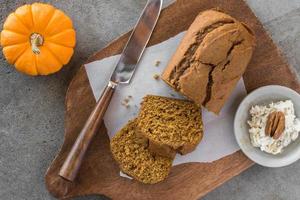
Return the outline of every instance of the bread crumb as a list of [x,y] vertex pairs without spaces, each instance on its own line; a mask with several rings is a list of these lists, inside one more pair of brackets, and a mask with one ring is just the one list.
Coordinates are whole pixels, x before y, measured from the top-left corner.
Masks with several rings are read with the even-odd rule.
[[127,108],[131,107],[130,106],[128,103],[122,102],[121,101],[121,105]]
[[129,101],[129,100],[130,99],[126,98],[122,101],[127,104]]
[[157,80],[161,77],[157,74],[154,74],[153,77],[156,81]]
[[130,95],[124,99],[121,103],[121,105],[127,108],[129,108],[130,107],[129,102],[131,97],[132,99],[132,96]]
[[155,63],[155,66],[158,67],[160,65],[161,61],[157,60]]

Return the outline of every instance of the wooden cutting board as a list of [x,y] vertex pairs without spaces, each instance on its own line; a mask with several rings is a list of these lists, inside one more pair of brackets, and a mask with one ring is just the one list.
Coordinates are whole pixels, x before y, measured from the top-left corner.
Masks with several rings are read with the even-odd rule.
[[[146,185],[119,176],[119,169],[112,157],[109,148],[109,139],[103,124],[101,129],[93,141],[75,182],[71,183],[64,180],[58,176],[58,172],[70,149],[93,107],[95,102],[84,67],[81,67],[69,86],[66,97],[66,105],[65,128],[64,143],[60,151],[50,166],[45,176],[47,188],[53,196],[63,199],[78,196],[94,194],[102,194],[114,199],[141,199],[196,199],[203,196],[218,186],[250,167],[253,163],[243,155],[240,151],[216,161],[212,163],[197,163],[183,164],[172,168],[170,175],[166,180],[158,184],[152,185]],[[258,87],[272,84],[283,85],[300,92],[300,85],[297,81],[296,77],[290,69],[286,61],[257,18],[243,0],[179,0],[165,9],[164,9],[159,20],[156,28],[150,41],[149,46],[162,42],[175,35],[187,29],[199,12],[208,9],[217,7],[249,25],[254,31],[257,38],[257,47],[251,62],[244,77],[246,87],[249,92]],[[128,38],[129,32],[111,43],[110,45],[93,55],[87,62],[96,60],[120,53]]]

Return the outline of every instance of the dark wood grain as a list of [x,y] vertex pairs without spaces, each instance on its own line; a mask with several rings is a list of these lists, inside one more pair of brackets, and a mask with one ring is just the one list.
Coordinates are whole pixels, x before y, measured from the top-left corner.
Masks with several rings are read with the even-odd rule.
[[[68,90],[66,98],[65,136],[63,146],[46,173],[46,185],[51,194],[61,199],[92,194],[103,194],[113,199],[177,199],[196,199],[201,197],[220,185],[253,165],[253,163],[243,155],[240,151],[211,163],[192,163],[180,165],[172,168],[170,176],[164,181],[155,185],[145,185],[119,176],[119,169],[112,157],[109,148],[109,141],[104,125],[102,125],[99,132],[93,140],[75,182],[70,184],[58,176],[58,172],[71,148],[78,134],[92,109],[95,105],[95,101],[91,90],[85,70],[82,66],[71,83]],[[300,92],[300,85],[277,47],[273,42],[261,24],[243,0],[179,0],[167,8],[163,11],[150,41],[149,46],[159,43],[187,29],[199,12],[208,9],[217,7],[236,18],[248,24],[253,30],[257,38],[257,46],[252,60],[248,68],[244,77],[246,87],[249,92],[261,86],[273,84],[283,85]],[[119,38],[103,49],[91,57],[87,62],[96,60],[120,53],[129,36],[129,32]]]
[[87,150],[89,146],[95,135],[99,129],[105,113],[108,107],[115,90],[116,84],[110,82],[110,84],[106,86],[100,98],[85,124],[70,151],[59,172],[59,175],[63,178],[69,181],[74,181],[82,163]]

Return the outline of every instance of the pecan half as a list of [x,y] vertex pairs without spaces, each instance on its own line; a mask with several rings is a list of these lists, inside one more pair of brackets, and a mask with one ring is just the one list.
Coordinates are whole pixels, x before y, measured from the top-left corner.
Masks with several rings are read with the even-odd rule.
[[278,139],[282,134],[284,132],[285,126],[285,116],[283,112],[279,111],[277,112],[272,112],[268,117],[265,130],[266,135],[275,138],[273,139]]

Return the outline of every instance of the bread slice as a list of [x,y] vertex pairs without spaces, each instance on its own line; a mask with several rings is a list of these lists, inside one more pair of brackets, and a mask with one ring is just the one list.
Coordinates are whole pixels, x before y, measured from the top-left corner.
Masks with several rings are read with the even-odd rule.
[[171,60],[162,75],[162,79],[172,87],[199,105],[202,105],[210,111],[218,114],[245,71],[248,64],[252,56],[255,46],[255,38],[253,32],[244,24],[238,21],[234,18],[224,13],[214,10],[208,10],[199,14],[188,30]]
[[147,95],[143,100],[138,118],[138,126],[137,124],[138,133],[149,140],[149,150],[152,152],[162,156],[168,156],[169,158],[173,158],[177,152],[184,155],[194,150],[201,140],[203,135],[203,127],[200,108],[195,104],[189,101],[168,98],[159,96]]
[[115,160],[118,162],[120,167],[122,171],[137,180],[143,183],[148,184],[153,184],[161,181],[165,179],[168,175],[171,168],[173,159],[156,155],[151,154],[147,147],[148,145],[147,140],[144,138],[137,137],[136,132],[136,120],[132,120],[134,121],[129,121],[127,125],[122,128],[112,139],[110,143],[111,147],[111,151]]

